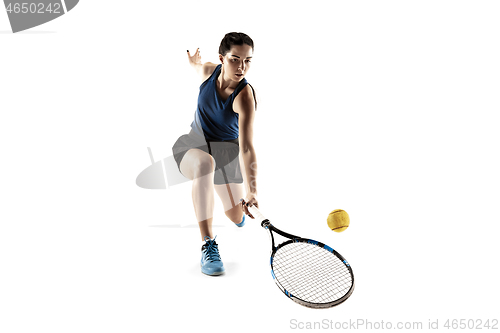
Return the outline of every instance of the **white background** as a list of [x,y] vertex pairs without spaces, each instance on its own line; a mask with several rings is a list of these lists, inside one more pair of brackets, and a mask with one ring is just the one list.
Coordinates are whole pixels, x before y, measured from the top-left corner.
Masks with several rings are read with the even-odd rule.
[[[24,32],[12,35],[6,12],[0,10],[0,195],[0,332],[169,332],[176,330],[220,332],[290,331],[292,318],[301,322],[367,320],[374,322],[422,322],[425,329],[429,320],[464,319],[499,319],[498,255],[500,176],[498,119],[500,78],[499,5],[497,1],[242,1],[235,2],[175,1],[83,1],[61,18]],[[176,138],[190,130],[200,81],[187,62],[186,49],[201,48],[203,61],[217,62],[219,41],[229,31],[243,31],[255,41],[254,61],[247,78],[255,87],[260,101],[255,122],[255,142],[259,163],[259,198],[262,211],[281,229],[327,243],[346,256],[355,271],[356,288],[350,300],[329,310],[310,310],[290,301],[275,287],[268,269],[269,237],[257,223],[250,222],[242,229],[234,228],[217,201],[214,229],[228,274],[214,279],[200,274],[200,241],[191,201],[190,182],[164,190],[145,190],[135,185],[136,176],[151,163],[146,147],[151,147],[156,160],[169,156]],[[343,208],[351,215],[351,228],[340,234],[331,232],[325,223],[329,211]]]

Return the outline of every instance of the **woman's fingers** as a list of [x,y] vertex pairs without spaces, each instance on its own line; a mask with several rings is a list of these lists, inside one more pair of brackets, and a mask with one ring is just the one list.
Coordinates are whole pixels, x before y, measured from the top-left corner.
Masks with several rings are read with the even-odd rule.
[[199,49],[198,47],[194,55],[191,55],[190,51],[188,49],[187,51],[188,59],[191,65],[201,64],[201,58]]
[[248,210],[247,204],[243,198],[241,200],[240,198],[240,202],[242,209],[242,211],[248,216],[253,219],[254,218],[250,213]]
[[241,206],[244,213],[253,219],[256,218],[249,212],[248,207],[255,205],[258,209],[258,203],[256,199],[254,198],[251,199],[251,200],[247,202],[243,199],[240,199]]

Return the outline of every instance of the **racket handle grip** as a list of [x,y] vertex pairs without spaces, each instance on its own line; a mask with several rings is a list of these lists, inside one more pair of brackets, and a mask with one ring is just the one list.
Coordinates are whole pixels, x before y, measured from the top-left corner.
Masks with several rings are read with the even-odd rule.
[[262,222],[266,219],[259,210],[256,206],[249,206],[248,209],[250,213],[251,213],[253,217]]

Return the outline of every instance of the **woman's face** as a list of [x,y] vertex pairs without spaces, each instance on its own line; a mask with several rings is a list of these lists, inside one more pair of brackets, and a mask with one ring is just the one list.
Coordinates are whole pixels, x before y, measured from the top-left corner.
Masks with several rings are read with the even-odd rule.
[[243,45],[234,45],[230,50],[225,56],[219,55],[219,56],[224,68],[225,76],[231,80],[239,82],[243,79],[248,72],[250,68],[251,63],[251,59],[253,55],[253,51],[251,46],[245,44]]

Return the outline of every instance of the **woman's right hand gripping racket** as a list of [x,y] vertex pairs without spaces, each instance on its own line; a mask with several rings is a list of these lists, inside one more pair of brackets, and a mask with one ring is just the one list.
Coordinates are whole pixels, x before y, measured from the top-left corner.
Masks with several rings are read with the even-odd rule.
[[[314,308],[327,308],[335,306],[345,301],[352,293],[354,289],[354,275],[348,262],[337,252],[327,245],[313,240],[299,237],[283,232],[272,225],[254,205],[247,209],[256,219],[261,221],[261,226],[269,231],[272,243],[271,256],[270,262],[272,275],[277,285],[285,295],[294,301],[304,306]],[[273,232],[289,239],[276,246],[275,247]]]

